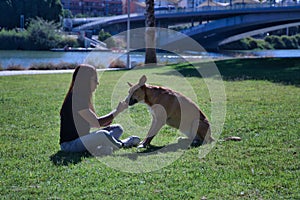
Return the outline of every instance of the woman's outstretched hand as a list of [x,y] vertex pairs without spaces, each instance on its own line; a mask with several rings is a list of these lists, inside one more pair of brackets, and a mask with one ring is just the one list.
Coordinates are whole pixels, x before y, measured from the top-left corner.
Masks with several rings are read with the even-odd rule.
[[126,109],[128,108],[128,103],[124,102],[126,101],[123,101],[119,102],[119,103],[116,109],[116,113],[118,114],[122,112]]
[[106,115],[99,118],[98,117],[98,121],[101,127],[102,126],[106,126],[110,125],[113,121],[113,120],[118,114],[122,112],[126,109],[128,108],[128,104],[124,101],[122,101],[118,104],[117,108],[110,113]]

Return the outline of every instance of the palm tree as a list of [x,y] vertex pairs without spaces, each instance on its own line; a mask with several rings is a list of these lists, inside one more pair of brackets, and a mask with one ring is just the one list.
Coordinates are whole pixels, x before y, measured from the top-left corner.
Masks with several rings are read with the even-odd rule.
[[155,32],[155,24],[154,5],[154,0],[145,0],[146,2],[146,17],[145,22],[146,26],[145,37],[146,46],[145,59],[145,64],[155,64],[157,63],[156,52]]

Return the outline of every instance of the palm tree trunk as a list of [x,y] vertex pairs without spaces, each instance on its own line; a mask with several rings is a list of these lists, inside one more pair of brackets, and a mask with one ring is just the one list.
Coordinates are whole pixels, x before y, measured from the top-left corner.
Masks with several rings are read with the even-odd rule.
[[145,64],[155,64],[157,63],[156,52],[155,30],[155,24],[154,5],[154,0],[146,0],[146,19],[145,24],[146,22],[145,39],[146,46],[145,59]]

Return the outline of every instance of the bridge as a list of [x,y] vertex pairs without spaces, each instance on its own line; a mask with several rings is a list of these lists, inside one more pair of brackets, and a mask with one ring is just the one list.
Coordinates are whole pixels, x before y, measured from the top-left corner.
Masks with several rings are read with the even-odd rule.
[[[167,28],[179,24],[191,23],[191,27],[182,31],[177,38],[173,37],[167,41],[160,36],[157,42],[161,47],[168,46],[168,49],[178,47],[183,34],[193,38],[207,50],[217,50],[219,46],[245,37],[254,35],[268,31],[276,30],[276,29],[300,25],[300,4],[285,5],[275,6],[267,4],[261,4],[253,6],[237,6],[215,7],[206,7],[199,9],[172,11],[158,12],[156,14],[156,23],[157,27]],[[74,26],[73,31],[90,30],[97,34],[99,30],[103,29],[113,34],[116,34],[126,30],[127,26],[127,15],[121,15],[112,17],[84,19],[86,23],[82,24],[77,20],[78,26],[76,25],[76,21],[72,22]],[[145,26],[145,17],[143,13],[137,13],[135,14],[131,14],[131,29],[139,28]]]

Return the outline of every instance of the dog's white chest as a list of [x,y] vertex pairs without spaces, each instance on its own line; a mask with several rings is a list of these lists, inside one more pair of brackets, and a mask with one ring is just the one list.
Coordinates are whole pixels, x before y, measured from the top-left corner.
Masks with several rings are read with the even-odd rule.
[[147,105],[148,109],[152,116],[153,114],[154,116],[154,111],[151,107]]

